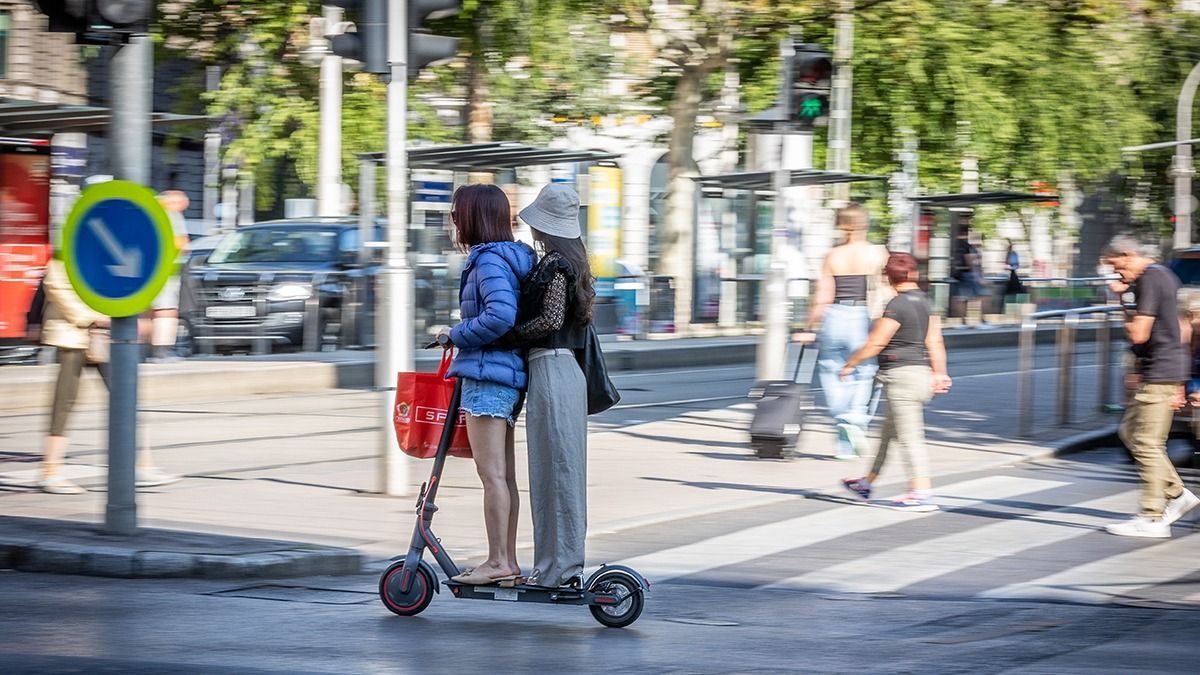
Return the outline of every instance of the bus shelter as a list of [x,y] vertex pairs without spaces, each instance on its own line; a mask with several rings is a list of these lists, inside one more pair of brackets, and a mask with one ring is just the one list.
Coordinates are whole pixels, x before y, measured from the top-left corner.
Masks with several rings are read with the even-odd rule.
[[[694,177],[696,184],[694,226],[693,306],[693,322],[733,325],[762,321],[762,288],[769,266],[776,194],[773,171],[756,171]],[[792,169],[784,189],[887,180],[884,176],[806,169]],[[792,247],[800,256],[810,253],[805,229],[818,236],[813,222],[798,222],[799,227],[788,226]],[[821,254],[832,238],[832,231],[821,230],[826,236],[822,236]],[[794,221],[805,217],[803,206],[796,209]],[[801,278],[793,277],[792,282],[809,280],[810,274]]]
[[945,314],[950,307],[950,299],[954,294],[955,281],[952,275],[953,245],[959,234],[969,227],[977,209],[982,207],[1057,202],[1057,194],[1043,194],[1006,191],[928,195],[915,197],[911,201],[915,205],[911,229],[902,240],[899,247],[909,249],[924,267],[922,277],[928,280],[930,297],[938,311]]

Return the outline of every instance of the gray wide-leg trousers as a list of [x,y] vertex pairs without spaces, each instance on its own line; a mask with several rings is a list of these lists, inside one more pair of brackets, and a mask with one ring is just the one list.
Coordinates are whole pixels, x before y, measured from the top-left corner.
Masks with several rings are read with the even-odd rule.
[[529,381],[526,408],[526,421],[530,490],[530,501],[535,543],[535,566],[529,583],[552,587],[564,584],[582,573],[585,559],[586,516],[586,492],[587,398],[585,378],[571,350],[532,349],[528,358]]

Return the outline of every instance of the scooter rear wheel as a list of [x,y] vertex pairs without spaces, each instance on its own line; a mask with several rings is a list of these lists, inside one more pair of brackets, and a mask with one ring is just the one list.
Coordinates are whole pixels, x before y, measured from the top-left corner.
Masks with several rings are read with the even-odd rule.
[[413,616],[424,610],[431,602],[436,582],[422,565],[417,567],[410,589],[407,593],[401,593],[401,584],[405,563],[401,560],[390,565],[381,576],[379,587],[379,594],[382,602],[392,612],[401,616]]
[[610,594],[617,597],[617,603],[601,605],[590,605],[589,608],[594,618],[606,627],[621,628],[631,625],[639,618],[644,606],[644,594],[641,585],[627,574],[619,571],[603,573],[590,587],[591,592]]

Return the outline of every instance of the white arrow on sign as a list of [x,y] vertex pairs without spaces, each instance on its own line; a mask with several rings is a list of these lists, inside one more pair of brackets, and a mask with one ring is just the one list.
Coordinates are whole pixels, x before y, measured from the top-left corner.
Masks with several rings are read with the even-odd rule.
[[106,226],[99,218],[92,218],[88,222],[111,256],[116,260],[118,264],[106,266],[114,276],[130,278],[135,278],[141,276],[141,252],[138,248],[127,249],[123,248]]

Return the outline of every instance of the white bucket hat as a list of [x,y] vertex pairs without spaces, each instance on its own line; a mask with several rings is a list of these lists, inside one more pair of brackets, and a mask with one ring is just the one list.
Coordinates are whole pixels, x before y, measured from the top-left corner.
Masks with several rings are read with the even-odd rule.
[[569,239],[579,238],[581,234],[579,219],[580,200],[576,191],[569,186],[561,183],[552,183],[545,186],[539,193],[534,202],[520,211],[518,217],[533,229],[548,235]]

